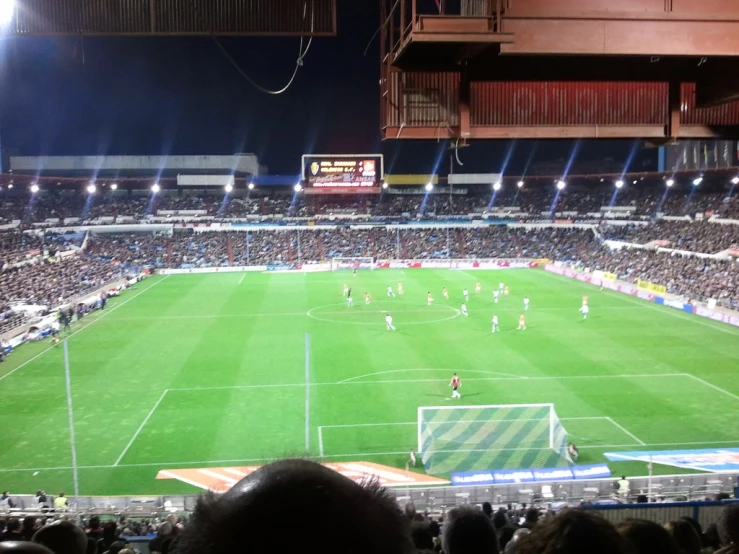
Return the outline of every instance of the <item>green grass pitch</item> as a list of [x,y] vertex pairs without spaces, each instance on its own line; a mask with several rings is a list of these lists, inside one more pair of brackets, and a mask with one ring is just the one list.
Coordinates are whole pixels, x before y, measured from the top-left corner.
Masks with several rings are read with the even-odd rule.
[[[80,484],[82,494],[141,494],[194,492],[188,484],[154,479],[159,469],[256,464],[279,456],[304,454],[306,435],[305,336],[310,333],[309,440],[313,457],[322,449],[327,460],[364,460],[402,467],[416,444],[417,407],[450,404],[449,379],[455,370],[462,378],[460,405],[552,403],[581,453],[580,464],[601,461],[603,451],[739,446],[735,412],[739,405],[739,331],[721,324],[537,270],[477,271],[425,270],[381,270],[373,271],[295,274],[268,273],[187,275],[150,278],[77,325],[68,339]],[[0,485],[14,492],[72,490],[71,456],[62,349],[45,342],[22,347],[0,366]],[[515,330],[525,294],[532,299],[525,332]],[[616,473],[645,474],[643,464],[611,463]],[[491,291],[502,280],[512,291],[494,308]],[[470,289],[469,318],[458,315],[464,287]],[[578,311],[583,293],[589,295],[590,317],[584,323]],[[352,287],[356,306],[347,308],[341,290],[344,282]],[[405,295],[387,299],[386,286],[403,282]],[[397,332],[387,332],[383,323],[386,310],[394,316]],[[503,332],[491,336],[491,316],[497,311]],[[428,290],[437,300],[431,308],[425,304]],[[372,305],[364,306],[363,292],[373,294]],[[442,287],[449,288],[450,301],[442,299]],[[483,293],[473,293],[479,279]],[[672,468],[656,468],[664,473],[676,473]]]

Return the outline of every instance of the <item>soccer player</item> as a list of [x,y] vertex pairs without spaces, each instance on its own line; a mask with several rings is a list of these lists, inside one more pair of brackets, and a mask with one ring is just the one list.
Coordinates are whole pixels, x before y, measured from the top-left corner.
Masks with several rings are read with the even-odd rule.
[[588,303],[588,296],[586,295],[582,297],[582,303],[583,305],[587,305]]
[[348,285],[345,283],[343,286],[343,296],[347,296],[349,289]]
[[494,299],[494,303],[498,303],[499,297],[499,292],[498,290],[494,290],[493,293]]
[[398,292],[398,295],[403,295],[404,293],[403,285],[402,282],[398,282],[397,288]]
[[388,286],[387,289],[387,296],[390,297],[395,297],[395,293],[393,291],[391,286]]
[[583,320],[587,319],[587,316],[589,312],[589,306],[585,303],[584,303],[579,310],[582,314],[582,318]]
[[505,283],[501,282],[499,284],[499,292],[502,292],[504,289],[504,284]]
[[391,315],[387,313],[385,318],[386,324],[386,330],[391,331],[389,330],[396,331],[396,329],[393,324],[393,319]]
[[353,277],[356,278],[357,274],[357,269],[356,265],[353,269]]
[[499,332],[499,326],[498,317],[497,315],[493,315],[492,320],[492,333]]
[[348,307],[353,307],[353,299],[351,296],[351,288],[349,288],[348,291],[347,295],[347,299]]
[[481,292],[481,283],[478,281],[477,280],[475,287],[475,293],[478,294]]
[[505,286],[504,291],[504,295],[507,296],[509,295],[509,286]]
[[528,297],[524,297],[523,301],[524,305],[524,310],[528,310],[529,308],[529,299]]
[[522,313],[519,318],[519,324],[517,329],[520,330],[526,330],[525,317],[524,313],[523,315]]
[[442,293],[445,299],[448,300],[449,298],[448,291],[446,287],[444,287],[442,291]]
[[428,292],[427,295],[427,305],[430,306],[433,302],[434,300],[430,292]]
[[469,298],[468,291],[465,287],[465,289],[463,289],[463,293],[465,301],[468,301]]
[[461,313],[466,317],[468,317],[468,313],[466,304],[464,302],[461,306]]
[[364,297],[364,301],[366,305],[369,305],[371,301],[371,296],[369,293],[365,292]]
[[459,394],[458,389],[461,385],[461,381],[455,372],[450,382],[450,386],[452,389],[452,398],[461,398],[460,392]]

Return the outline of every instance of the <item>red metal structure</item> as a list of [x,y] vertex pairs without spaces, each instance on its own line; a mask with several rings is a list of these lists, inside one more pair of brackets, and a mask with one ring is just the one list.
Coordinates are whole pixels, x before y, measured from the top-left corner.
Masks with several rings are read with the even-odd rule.
[[283,36],[334,36],[336,32],[336,0],[81,0],[16,0],[18,5],[11,27],[19,35],[200,35]]
[[682,138],[739,137],[739,0],[380,0],[382,21],[381,46],[381,122],[383,139],[644,138],[659,141]]

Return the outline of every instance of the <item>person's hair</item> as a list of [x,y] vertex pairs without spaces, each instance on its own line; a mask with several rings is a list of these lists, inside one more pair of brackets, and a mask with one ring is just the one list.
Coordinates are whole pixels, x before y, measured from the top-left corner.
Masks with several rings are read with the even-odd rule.
[[703,541],[706,547],[713,550],[717,550],[721,547],[721,543],[718,532],[717,523],[712,523],[707,526],[705,531],[703,535]]
[[719,538],[721,542],[722,546],[727,546],[732,543],[739,546],[739,504],[731,504],[726,506],[720,511],[717,523],[717,529]]
[[411,535],[414,545],[417,550],[433,550],[434,546],[434,541],[428,524],[425,522],[414,521],[411,525]]
[[411,501],[407,502],[404,507],[404,512],[407,517],[412,520],[414,517],[416,513],[416,509],[415,504]]
[[100,520],[99,516],[92,516],[89,521],[89,525],[91,529],[96,529],[100,528]]
[[461,506],[450,510],[445,521],[443,537],[442,536],[444,554],[497,554],[499,550],[498,540],[490,520],[482,511],[472,506]]
[[126,549],[126,543],[122,541],[114,541],[110,546],[108,550],[108,554],[118,554],[125,549]]
[[528,523],[534,523],[538,522],[539,518],[539,511],[535,508],[531,508],[526,511],[525,517],[525,521]]
[[35,517],[37,516],[29,515],[23,519],[23,528],[27,530],[31,530],[35,527],[37,518]]
[[46,546],[56,554],[86,554],[87,550],[88,542],[86,535],[80,527],[69,521],[62,520],[43,527],[36,532],[33,537],[33,542]]
[[483,502],[482,506],[482,510],[484,514],[488,517],[492,517],[493,513],[492,506],[489,502]]
[[26,541],[5,541],[0,543],[0,554],[54,554],[50,549],[42,545]]
[[517,528],[511,525],[504,525],[500,530],[498,539],[501,550],[504,549],[515,533]]
[[432,537],[435,538],[439,537],[441,534],[441,527],[439,523],[435,520],[431,520],[429,523],[429,531]]
[[161,524],[157,532],[157,536],[163,537],[164,536],[168,536],[172,534],[173,532],[173,525],[170,523],[165,521],[165,522]]
[[544,519],[536,525],[530,534],[520,539],[517,544],[517,554],[590,554],[594,553],[603,554],[632,554],[628,542],[618,534],[612,524],[601,517],[586,510],[565,509],[558,515]]
[[115,540],[117,526],[115,522],[111,520],[104,523],[102,527],[103,531],[103,540],[107,543],[111,543]]
[[9,532],[13,531],[17,531],[21,529],[21,523],[19,519],[15,517],[12,517],[7,520],[6,525],[6,531]]
[[[243,479],[220,497],[208,492],[198,500],[188,525],[180,532],[174,550],[179,554],[211,554],[242,551],[246,543],[251,554],[306,551],[319,546],[322,554],[343,553],[350,550],[356,554],[412,554],[414,550],[408,521],[401,512],[393,495],[374,481],[359,484],[320,464],[304,460],[287,459],[266,465]],[[298,517],[285,517],[285,505],[310,506]],[[267,532],[277,526],[281,529],[279,533]]]
[[619,533],[627,539],[634,547],[637,554],[651,554],[658,552],[661,554],[680,554],[680,550],[675,540],[672,536],[665,528],[654,522],[640,519],[628,519],[619,523],[616,527]]
[[494,513],[492,517],[492,522],[495,529],[499,530],[503,528],[508,524],[508,520],[504,511],[499,510]]
[[700,536],[696,531],[692,524],[684,520],[680,519],[669,522],[665,525],[665,529],[669,532],[679,547],[682,554],[700,554],[701,546],[701,540]]

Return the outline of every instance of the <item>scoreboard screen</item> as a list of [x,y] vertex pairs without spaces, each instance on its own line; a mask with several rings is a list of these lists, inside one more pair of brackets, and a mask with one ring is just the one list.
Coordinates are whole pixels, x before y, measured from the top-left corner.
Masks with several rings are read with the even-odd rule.
[[383,177],[383,155],[350,155],[334,156],[326,155],[322,156],[306,155],[303,158],[303,180],[306,186],[306,192],[321,193],[371,193],[380,191],[379,184]]

